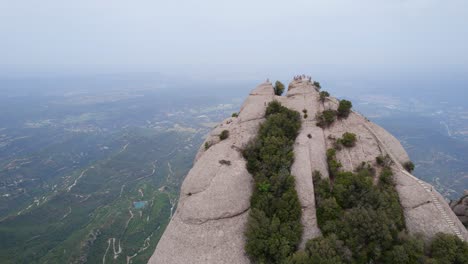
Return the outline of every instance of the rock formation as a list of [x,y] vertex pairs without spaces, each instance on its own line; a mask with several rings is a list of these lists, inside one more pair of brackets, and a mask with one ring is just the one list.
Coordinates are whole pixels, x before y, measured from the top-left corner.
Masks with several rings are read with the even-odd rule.
[[462,223],[466,226],[468,226],[468,190],[465,190],[464,194],[460,199],[453,201],[451,201],[450,205],[452,209]]
[[[364,161],[375,165],[377,155],[388,156],[394,161],[392,167],[405,217],[407,229],[412,233],[421,233],[428,238],[439,232],[454,234],[463,239],[468,241],[468,233],[444,199],[432,186],[416,178],[404,170],[402,164],[410,159],[399,141],[382,128],[372,123],[358,113],[352,112],[347,119],[338,120],[329,127],[323,129],[316,126],[315,115],[325,109],[336,109],[339,101],[331,97],[320,103],[318,89],[310,78],[295,78],[288,88],[286,96],[275,96],[272,85],[268,82],[260,85],[252,91],[242,106],[238,116],[226,119],[211,132],[197,154],[194,165],[183,183],[177,210],[161,239],[149,263],[153,264],[212,263],[250,263],[244,251],[244,230],[249,210],[253,179],[246,169],[246,164],[241,152],[248,142],[256,136],[259,126],[264,120],[264,115],[267,104],[273,100],[278,100],[285,106],[300,112],[307,109],[307,118],[304,118],[301,130],[295,142],[295,160],[291,171],[296,178],[296,187],[302,206],[302,221],[304,228],[301,248],[308,239],[321,235],[316,220],[314,190],[311,173],[316,169],[328,178],[326,150],[334,145],[334,138],[339,138],[345,132],[351,132],[357,135],[356,147],[343,149],[337,153],[337,159],[343,164],[343,169],[351,171]],[[228,130],[230,135],[227,139],[220,141],[219,136],[223,130]]]

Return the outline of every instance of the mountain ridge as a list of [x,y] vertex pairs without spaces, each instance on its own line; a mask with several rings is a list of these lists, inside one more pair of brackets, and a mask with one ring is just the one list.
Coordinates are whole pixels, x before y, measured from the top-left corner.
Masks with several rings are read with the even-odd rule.
[[[344,132],[352,132],[358,136],[355,147],[337,152],[336,157],[342,164],[344,170],[353,171],[364,161],[374,164],[377,156],[389,156],[393,162],[392,168],[408,231],[413,234],[420,233],[429,239],[439,232],[456,235],[463,240],[468,240],[468,233],[440,194],[430,185],[418,179],[405,171],[402,165],[409,160],[407,153],[396,138],[358,113],[352,111],[346,119],[338,120],[328,127],[322,128],[317,126],[315,117],[324,110],[337,109],[339,102],[336,98],[328,97],[321,103],[319,90],[310,79],[298,78],[289,84],[286,96],[275,96],[272,84],[268,82],[258,85],[249,95],[242,106],[238,116],[226,119],[211,132],[197,154],[193,167],[182,185],[179,203],[175,214],[160,241],[149,263],[250,263],[244,249],[245,241],[244,232],[249,210],[253,184],[253,180],[246,168],[246,163],[240,151],[255,137],[260,124],[265,120],[265,110],[268,104],[275,100],[289,108],[304,113],[301,129],[294,144],[295,159],[290,172],[295,176],[297,193],[302,206],[302,221],[303,228],[302,239],[299,247],[303,249],[307,240],[320,236],[321,232],[317,224],[312,172],[317,169],[325,178],[329,177],[326,156],[326,152]],[[229,131],[229,138],[220,141],[219,136],[224,129]],[[230,165],[222,164],[221,160],[229,161]]]

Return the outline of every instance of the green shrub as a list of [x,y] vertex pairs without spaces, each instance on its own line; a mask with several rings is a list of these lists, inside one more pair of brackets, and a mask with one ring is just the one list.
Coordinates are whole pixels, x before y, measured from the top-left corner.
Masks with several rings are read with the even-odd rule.
[[333,158],[334,159],[336,154],[336,150],[331,148],[329,149],[327,149],[326,156],[328,160]]
[[321,86],[319,82],[318,81],[314,81],[313,84],[317,89],[318,90],[322,89],[321,88]]
[[279,81],[277,81],[275,82],[274,91],[275,95],[281,96],[284,91],[285,87],[284,84]]
[[408,161],[404,163],[403,166],[407,171],[411,173],[415,168],[415,166],[413,162],[409,161]]
[[229,131],[227,130],[223,130],[219,136],[220,140],[224,140],[228,138],[229,136]]
[[344,146],[350,148],[355,146],[356,139],[356,135],[353,133],[345,132],[342,136],[342,138],[338,139],[337,142],[338,142]]
[[384,164],[384,158],[381,154],[380,156],[377,156],[376,159],[376,163],[381,166],[385,165]]
[[330,94],[326,91],[321,91],[319,94],[320,98],[318,99],[323,103],[328,96],[329,98]]
[[317,121],[316,125],[323,128],[328,127],[335,121],[336,117],[336,111],[332,110],[326,110],[321,113],[317,113],[316,117],[316,121]]
[[205,148],[205,150],[207,150],[211,147],[212,143],[210,142],[205,142],[204,146]]
[[376,163],[381,166],[384,167],[390,167],[392,164],[393,163],[389,155],[388,154],[384,156],[381,155],[376,157]]
[[232,113],[232,116],[230,117],[235,117],[233,118],[238,117],[238,113]]
[[336,159],[336,150],[334,149],[328,149],[327,152],[327,162],[330,178],[332,178],[332,179],[337,175],[339,170],[342,166],[342,164],[337,160]]
[[338,107],[337,112],[338,117],[343,118],[347,118],[349,115],[352,107],[352,103],[349,101],[345,100],[341,100]]
[[267,109],[266,108],[265,118],[268,118],[270,115],[278,113],[283,112],[284,108],[279,101],[275,100],[273,100],[273,101],[269,103]]

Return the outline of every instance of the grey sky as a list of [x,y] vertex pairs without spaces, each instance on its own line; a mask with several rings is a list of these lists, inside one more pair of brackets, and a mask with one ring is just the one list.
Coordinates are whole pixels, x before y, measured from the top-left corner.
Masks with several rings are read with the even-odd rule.
[[202,69],[216,68],[220,65],[229,65],[233,68],[311,65],[336,65],[352,67],[370,68],[383,66],[390,67],[468,68],[468,0],[292,0],[288,1],[262,0],[209,1],[165,0],[138,1],[106,0],[81,0],[77,1],[49,0],[40,1],[0,0],[0,70],[4,72],[64,71],[68,70],[79,71],[154,71],[182,67]]

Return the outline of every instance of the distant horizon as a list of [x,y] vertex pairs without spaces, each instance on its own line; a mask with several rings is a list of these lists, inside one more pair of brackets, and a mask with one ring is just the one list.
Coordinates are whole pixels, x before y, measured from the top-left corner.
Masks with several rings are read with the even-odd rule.
[[413,67],[406,65],[407,67],[387,65],[377,65],[367,68],[360,67],[359,65],[334,65],[330,64],[314,65],[294,65],[286,66],[281,64],[264,66],[252,65],[236,65],[218,64],[216,65],[172,65],[157,67],[150,69],[113,69],[109,68],[95,69],[90,68],[86,70],[80,69],[44,69],[38,70],[16,71],[12,70],[0,72],[0,79],[46,78],[78,78],[82,77],[86,78],[96,76],[117,76],[156,75],[189,78],[212,79],[214,80],[228,78],[235,80],[239,79],[254,80],[260,78],[275,78],[275,75],[283,78],[292,77],[298,74],[316,75],[335,76],[352,76],[356,75],[367,76],[376,75],[385,76],[396,74],[405,76],[418,75],[457,75],[464,76],[468,75],[468,69],[454,65],[447,67]]
[[211,0],[196,2],[184,0],[178,2],[144,1],[136,3],[123,0],[97,2],[90,0],[75,2],[66,2],[55,0],[47,0],[39,3],[0,1],[0,58],[0,76],[49,75],[53,76],[114,73],[119,72],[159,72],[165,74],[189,74],[194,76],[229,75],[237,74],[239,78],[257,78],[258,74],[264,75],[308,73],[312,75],[344,68],[339,74],[346,74],[346,70],[368,72],[377,70],[404,71],[468,71],[468,28],[465,21],[468,16],[468,2],[461,0],[446,1],[438,0],[377,1],[371,0],[323,0],[315,1],[295,0],[287,2],[251,1],[220,2]]

